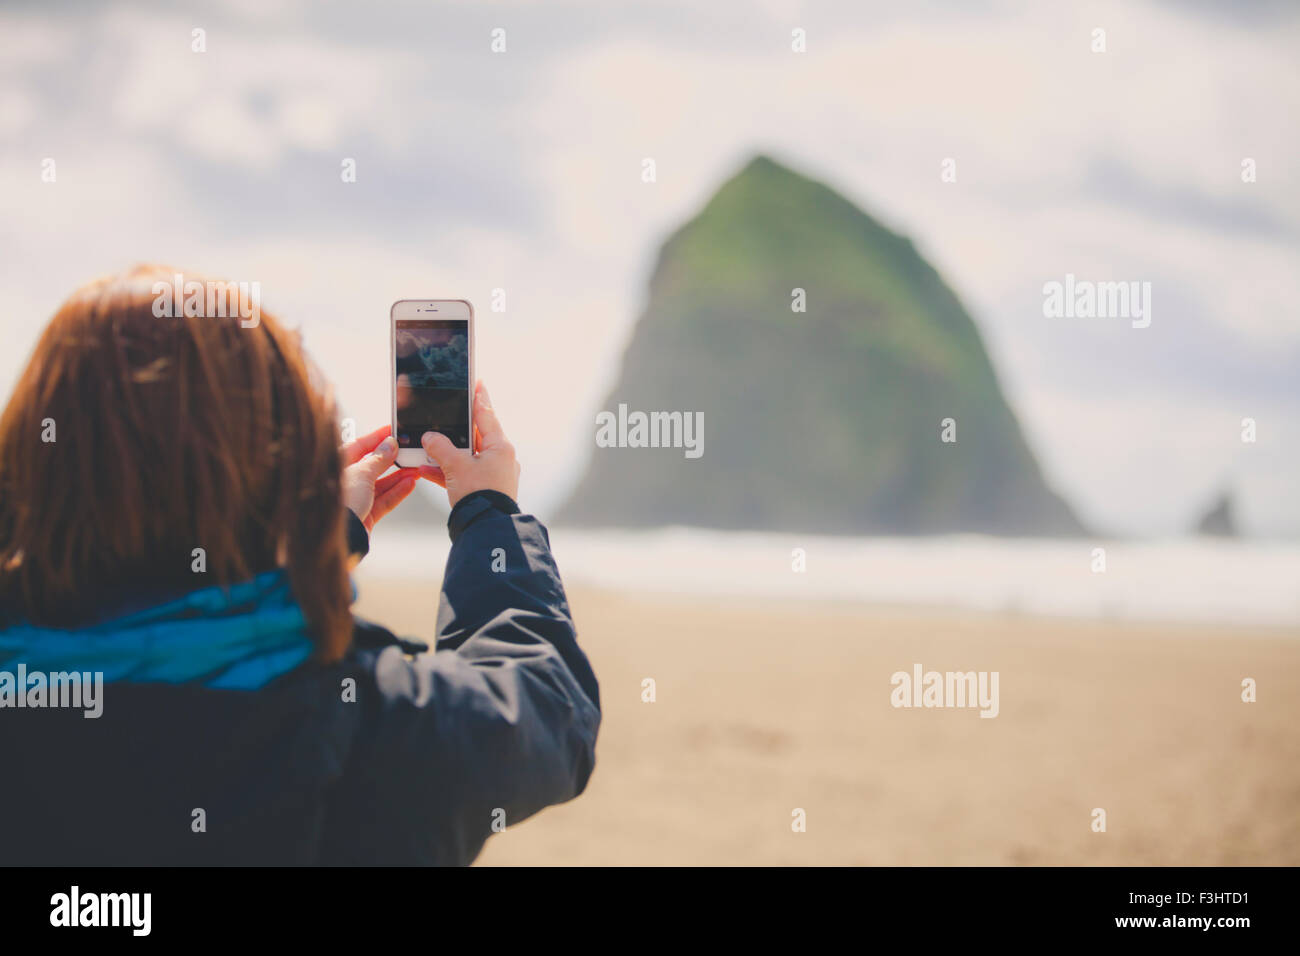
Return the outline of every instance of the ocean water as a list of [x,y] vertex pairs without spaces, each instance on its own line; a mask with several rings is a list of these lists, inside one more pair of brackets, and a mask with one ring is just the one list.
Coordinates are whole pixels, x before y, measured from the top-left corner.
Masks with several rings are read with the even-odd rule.
[[[981,610],[1074,617],[1300,627],[1300,543],[1181,538],[1135,541],[1014,539],[974,536],[852,538],[668,528],[654,531],[551,531],[552,545],[566,583],[642,593],[845,602],[882,605]],[[440,580],[449,544],[444,528],[427,533],[380,527],[357,576],[361,587],[370,576]],[[1094,548],[1105,548],[1105,572],[1093,572]],[[805,571],[794,571],[796,549],[803,549]]]

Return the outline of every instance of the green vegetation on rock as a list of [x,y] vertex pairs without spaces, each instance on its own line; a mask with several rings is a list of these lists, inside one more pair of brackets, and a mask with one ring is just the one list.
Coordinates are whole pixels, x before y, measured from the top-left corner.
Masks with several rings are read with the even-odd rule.
[[[760,156],[722,186],[703,210],[664,243],[651,281],[648,305],[632,336],[617,383],[602,410],[703,412],[704,454],[693,460],[669,448],[595,448],[591,464],[558,519],[562,523],[591,526],[697,525],[722,528],[840,533],[934,533],[1071,534],[1082,530],[1067,505],[1048,488],[1001,391],[975,325],[953,293],[907,239],[888,231],[836,192]],[[941,442],[941,420],[956,419],[957,442]],[[791,311],[792,289],[806,289],[807,312]]]

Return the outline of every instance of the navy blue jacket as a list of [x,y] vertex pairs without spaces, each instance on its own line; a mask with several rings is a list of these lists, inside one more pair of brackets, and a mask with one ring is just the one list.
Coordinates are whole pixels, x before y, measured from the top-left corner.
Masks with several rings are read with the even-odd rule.
[[[436,650],[399,639],[380,625],[356,619],[353,648],[340,664],[304,664],[256,691],[218,690],[190,683],[112,684],[97,720],[71,709],[0,710],[0,865],[469,864],[493,832],[582,793],[592,772],[600,713],[597,681],[581,649],[545,528],[503,495],[477,493],[459,501],[448,521],[452,539],[438,611]],[[344,699],[347,678],[355,680],[355,703]],[[504,551],[504,570],[492,570],[497,548]],[[195,832],[199,809],[207,832]]]

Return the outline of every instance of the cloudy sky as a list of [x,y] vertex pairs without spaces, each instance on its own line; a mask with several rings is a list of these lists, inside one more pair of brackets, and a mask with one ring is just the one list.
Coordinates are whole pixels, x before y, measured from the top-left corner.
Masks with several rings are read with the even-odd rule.
[[[0,12],[0,391],[7,395],[42,325],[69,291],[92,276],[153,260],[262,284],[263,306],[298,326],[362,428],[387,419],[387,306],[401,296],[470,297],[478,306],[478,365],[524,460],[524,501],[544,514],[558,504],[592,450],[593,416],[615,376],[658,244],[756,151],[826,181],[916,243],[976,316],[1008,394],[1051,481],[1094,527],[1130,534],[1178,533],[1227,484],[1237,490],[1244,524],[1257,535],[1300,534],[1300,168],[1298,150],[1300,18],[1284,3],[980,3],[751,2],[329,3],[244,0],[232,3],[15,3]],[[1116,321],[1044,319],[1042,285],[1065,276],[1152,282],[1152,327],[1140,330]],[[1240,420],[1257,419],[1259,442],[1240,442]],[[957,160],[957,183],[939,181],[944,158]],[[506,289],[506,312],[490,312],[491,289]],[[656,159],[658,182],[640,181],[644,157]],[[806,30],[807,53],[791,52],[793,29]],[[493,29],[505,29],[506,53],[491,52]],[[344,158],[356,160],[357,182],[340,179]],[[1241,182],[1244,158],[1255,160],[1257,182]],[[1106,52],[1092,53],[1094,28],[1105,30]],[[55,160],[56,183],[41,182],[44,160]],[[194,29],[205,30],[206,53],[192,52]]]

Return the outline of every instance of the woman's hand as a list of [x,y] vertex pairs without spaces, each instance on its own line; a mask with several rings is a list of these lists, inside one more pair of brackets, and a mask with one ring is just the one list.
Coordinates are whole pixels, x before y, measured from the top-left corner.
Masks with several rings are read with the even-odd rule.
[[420,475],[446,488],[450,505],[454,507],[461,498],[475,491],[494,490],[517,500],[520,466],[516,460],[514,448],[506,438],[492,406],[487,390],[480,380],[476,387],[473,412],[478,452],[476,456],[468,450],[457,448],[444,434],[427,431],[422,437],[422,444],[427,454],[438,466],[422,465],[419,469]]
[[419,475],[416,468],[401,468],[391,474],[380,477],[394,463],[398,450],[396,440],[391,437],[391,426],[385,425],[343,446],[340,453],[343,459],[342,494],[344,504],[361,520],[369,533],[377,521],[391,511],[412,492]]

